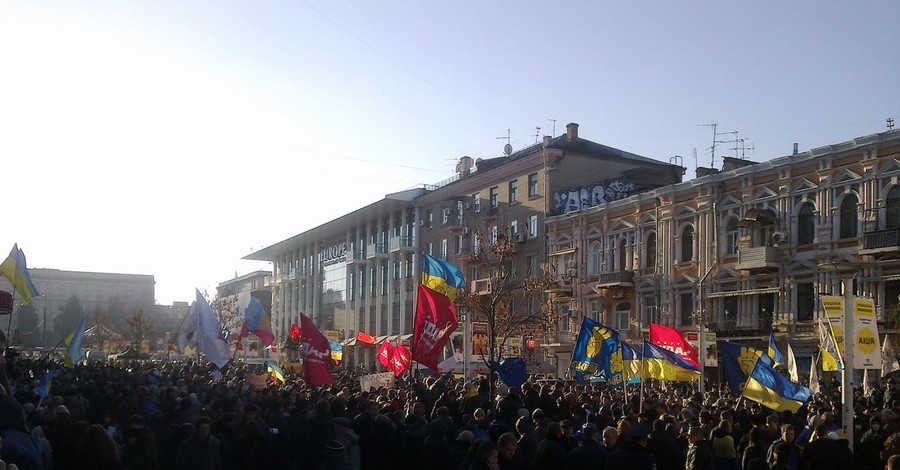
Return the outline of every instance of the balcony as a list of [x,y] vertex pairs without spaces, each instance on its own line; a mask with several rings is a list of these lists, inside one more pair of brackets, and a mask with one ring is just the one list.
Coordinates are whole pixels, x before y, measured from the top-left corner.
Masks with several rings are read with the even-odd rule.
[[348,265],[351,264],[364,264],[366,259],[366,253],[365,249],[360,249],[356,250],[347,250],[345,254],[345,261]]
[[778,269],[777,247],[760,247],[744,248],[738,251],[738,261],[735,267],[736,269],[746,271],[774,269]]
[[634,285],[634,271],[617,271],[615,272],[610,272],[600,273],[596,287],[598,288],[621,287],[630,287]]
[[388,259],[388,253],[387,246],[383,244],[376,244],[368,244],[366,250],[365,254],[367,259]]
[[863,249],[859,251],[859,255],[869,255],[889,253],[896,253],[900,252],[900,228],[883,229],[864,233],[864,244]]
[[565,276],[558,276],[556,282],[553,283],[544,290],[544,293],[551,294],[572,294],[572,278]]
[[277,285],[281,282],[280,276],[269,275],[264,277],[264,287],[272,287]]
[[389,250],[391,253],[400,252],[407,253],[411,253],[415,251],[415,248],[413,244],[413,238],[411,237],[395,236],[390,238],[389,245]]

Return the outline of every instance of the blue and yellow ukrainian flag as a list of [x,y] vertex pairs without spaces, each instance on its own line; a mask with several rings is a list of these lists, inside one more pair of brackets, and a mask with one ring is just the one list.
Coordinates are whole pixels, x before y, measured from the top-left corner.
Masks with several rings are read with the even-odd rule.
[[613,367],[612,361],[619,348],[619,337],[617,331],[587,317],[583,317],[581,327],[573,351],[570,367],[582,383],[589,383],[601,381],[613,381],[621,377],[621,370]]
[[422,284],[454,301],[456,297],[458,289],[464,287],[465,280],[463,274],[459,268],[444,260],[431,256],[427,254],[423,254],[422,269]]
[[279,366],[273,362],[266,361],[266,366],[267,372],[273,377],[281,383],[284,383],[285,379],[285,375],[283,370]]
[[66,348],[64,355],[64,361],[67,368],[73,368],[85,358],[85,351],[83,347],[83,342],[86,326],[86,322],[87,318],[84,318],[74,330],[64,340],[64,344]]
[[778,348],[774,335],[774,330],[770,334],[768,349],[768,355],[774,362],[776,367],[786,362],[782,354]]
[[757,402],[776,411],[782,411],[789,410],[796,413],[801,406],[808,401],[812,394],[810,389],[801,385],[794,383],[774,370],[771,366],[764,361],[758,360],[742,392],[743,397]]
[[700,379],[700,369],[671,351],[652,344],[645,340],[644,342],[642,363],[643,365],[643,377],[671,381],[679,381],[688,382]]
[[625,382],[630,384],[640,382],[641,378],[641,371],[643,354],[641,350],[634,347],[626,343],[622,342],[620,345],[623,366],[622,366]]
[[0,265],[0,273],[6,276],[13,285],[15,289],[22,297],[22,303],[27,304],[32,297],[40,295],[30,276],[27,267],[26,259],[24,254],[15,243],[9,255]]
[[739,395],[746,383],[748,377],[753,370],[758,360],[762,360],[771,365],[772,359],[761,350],[750,347],[743,344],[727,341],[723,341],[718,344],[719,357],[722,359],[723,368],[731,390],[734,395]]

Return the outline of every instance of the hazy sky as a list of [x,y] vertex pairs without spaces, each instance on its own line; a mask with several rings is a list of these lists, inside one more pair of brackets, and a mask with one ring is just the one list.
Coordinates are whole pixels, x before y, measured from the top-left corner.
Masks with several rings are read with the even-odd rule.
[[[3,254],[17,241],[33,267],[156,275],[156,301],[192,300],[195,287],[212,291],[218,282],[270,265],[240,260],[243,256],[375,201],[387,193],[451,177],[457,159],[464,155],[483,158],[501,155],[508,128],[514,149],[533,144],[538,134],[563,133],[567,122],[579,122],[581,137],[663,161],[680,154],[693,178],[696,147],[700,166],[710,166],[711,128],[700,125],[717,122],[720,132],[738,131],[748,159],[760,161],[789,154],[795,141],[805,150],[883,131],[887,117],[900,118],[900,2],[542,1],[366,1],[64,2],[6,0],[0,3],[0,153],[7,204],[0,245]],[[722,143],[716,153],[735,155],[734,143]],[[735,140],[734,134],[721,134],[718,140]]]

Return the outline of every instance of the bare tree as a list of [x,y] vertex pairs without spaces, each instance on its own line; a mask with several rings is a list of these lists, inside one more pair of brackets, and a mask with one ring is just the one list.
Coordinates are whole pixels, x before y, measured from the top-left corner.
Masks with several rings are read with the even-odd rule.
[[[543,294],[550,284],[550,277],[528,264],[520,253],[521,243],[514,240],[504,234],[498,234],[495,240],[486,239],[480,231],[476,231],[474,238],[476,246],[465,264],[477,267],[478,278],[472,280],[467,288],[461,289],[456,300],[457,307],[474,321],[483,321],[488,325],[486,354],[480,356],[490,370],[492,377],[501,358],[502,348],[511,337],[526,334],[538,335],[555,327],[557,320],[552,309],[544,307]],[[495,396],[491,379],[491,397]]]
[[146,339],[147,341],[154,330],[154,322],[149,316],[145,314],[143,310],[139,310],[126,319],[126,323],[129,329],[132,348],[140,352],[141,350],[141,346]]

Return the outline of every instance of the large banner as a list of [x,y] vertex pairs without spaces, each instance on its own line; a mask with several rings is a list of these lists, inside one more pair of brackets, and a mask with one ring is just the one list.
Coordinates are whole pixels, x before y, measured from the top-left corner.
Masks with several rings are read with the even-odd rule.
[[366,392],[370,391],[372,387],[378,388],[383,386],[384,387],[390,388],[394,386],[395,376],[393,372],[386,372],[380,373],[366,375],[359,378],[360,386],[362,391]]
[[499,358],[516,357],[523,357],[523,347],[524,345],[522,336],[512,336],[507,338],[505,342],[499,346]]
[[471,323],[472,332],[471,339],[472,343],[471,350],[471,357],[479,360],[482,356],[489,357],[488,323],[480,322]]
[[[853,369],[882,369],[882,357],[878,347],[880,343],[875,314],[875,307],[873,299],[854,297],[854,309],[852,313],[853,331]],[[820,301],[830,322],[839,351],[843,354],[844,320],[844,298],[839,296],[821,296]]]

